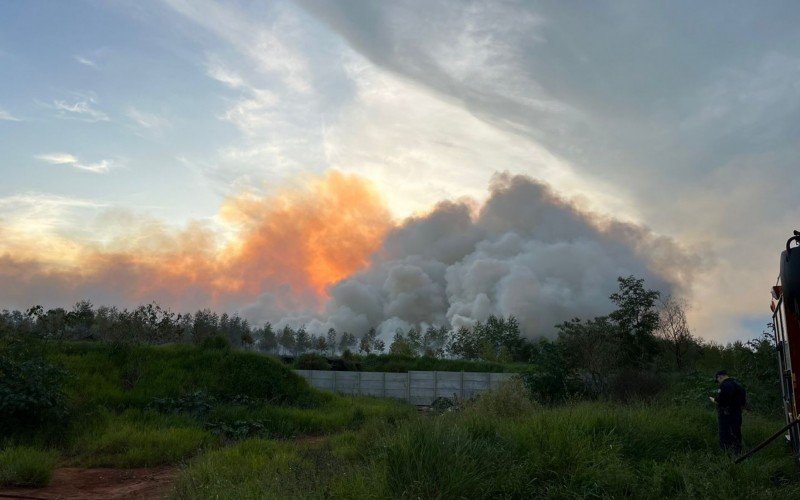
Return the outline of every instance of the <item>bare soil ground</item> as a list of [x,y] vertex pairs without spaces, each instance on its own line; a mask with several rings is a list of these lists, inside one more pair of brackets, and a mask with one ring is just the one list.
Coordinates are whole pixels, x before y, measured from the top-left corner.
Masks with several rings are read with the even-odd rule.
[[111,499],[154,499],[163,497],[169,492],[178,470],[172,467],[124,469],[96,468],[92,469],[68,468],[56,468],[51,484],[43,488],[0,488],[0,498],[47,499],[81,499],[88,500]]

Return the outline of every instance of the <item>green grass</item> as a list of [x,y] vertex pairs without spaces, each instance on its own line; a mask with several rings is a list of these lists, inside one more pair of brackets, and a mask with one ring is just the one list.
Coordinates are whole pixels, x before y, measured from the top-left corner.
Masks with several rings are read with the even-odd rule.
[[104,411],[95,417],[86,430],[75,438],[68,452],[70,464],[85,467],[149,467],[179,463],[217,444],[220,440],[203,429],[201,424],[190,418],[177,415],[162,415],[150,410],[127,410],[121,413]]
[[[0,454],[0,478],[4,484],[46,484],[56,462],[74,466],[142,467],[172,464],[183,467],[172,494],[178,498],[565,498],[665,497],[670,498],[800,498],[799,470],[786,449],[777,442],[738,467],[717,449],[717,429],[713,408],[705,402],[706,380],[683,378],[655,402],[620,405],[607,402],[574,402],[548,407],[530,402],[518,381],[440,414],[421,415],[404,402],[364,397],[343,397],[317,391],[272,358],[257,354],[183,346],[151,347],[85,343],[50,344],[47,355],[69,372],[66,390],[71,416],[54,451],[47,451],[49,440],[17,437],[13,443],[36,447],[7,446]],[[782,425],[780,419],[747,413],[744,422],[745,448],[752,447]]]
[[56,344],[50,350],[50,359],[66,368],[70,375],[67,389],[68,397],[78,407],[98,405],[117,409],[145,406],[155,398],[176,397],[200,390],[219,397],[243,395],[277,404],[288,404],[298,406],[314,406],[320,402],[319,392],[312,389],[303,379],[284,367],[279,361],[265,355],[220,349],[203,349],[186,345],[151,346],[115,345],[100,343],[73,342]]
[[189,346],[143,346],[69,342],[47,344],[48,357],[68,371],[66,389],[70,417],[67,424],[49,425],[41,433],[15,437],[18,442],[41,448],[55,444],[65,465],[84,467],[145,467],[183,463],[195,456],[247,437],[293,438],[320,435],[357,428],[372,419],[401,419],[414,412],[413,408],[401,402],[364,397],[354,398],[333,395],[316,390],[280,363],[265,355]]
[[[316,498],[613,498],[621,497],[712,498],[800,498],[798,470],[787,450],[777,443],[739,466],[717,449],[715,416],[711,408],[666,403],[622,405],[586,401],[547,408],[522,402],[519,393],[510,390],[485,397],[460,409],[434,416],[416,416],[383,423],[373,421],[358,429],[312,441],[289,442],[262,440],[246,441],[193,459],[179,477],[174,494],[177,498],[263,497]],[[747,414],[743,431],[747,448],[771,434],[781,422]]]
[[54,468],[58,460],[58,453],[53,451],[45,451],[23,446],[10,446],[0,450],[0,486],[26,486],[37,487],[46,486],[51,480]]

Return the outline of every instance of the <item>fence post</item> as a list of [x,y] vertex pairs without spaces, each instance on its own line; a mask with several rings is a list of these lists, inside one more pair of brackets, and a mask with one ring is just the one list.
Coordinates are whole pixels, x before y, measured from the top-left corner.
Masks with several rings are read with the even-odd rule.
[[491,374],[490,372],[486,372],[486,385],[485,390],[489,390],[492,388],[491,385]]
[[438,388],[438,380],[437,371],[433,371],[433,381],[434,387],[433,398],[434,402],[437,398]]
[[410,375],[411,371],[407,371],[406,374],[406,401],[411,402],[411,386],[410,384],[411,380]]

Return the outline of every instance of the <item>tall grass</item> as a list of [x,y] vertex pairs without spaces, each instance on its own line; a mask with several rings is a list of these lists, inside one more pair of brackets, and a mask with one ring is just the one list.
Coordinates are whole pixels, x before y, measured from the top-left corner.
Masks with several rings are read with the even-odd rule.
[[195,456],[250,436],[288,438],[318,435],[357,428],[373,419],[402,419],[414,409],[401,402],[371,398],[345,398],[316,390],[280,363],[267,356],[221,349],[186,346],[140,346],[66,342],[49,344],[47,355],[55,363],[65,367],[67,374],[66,391],[71,417],[70,422],[48,425],[43,433],[20,437],[16,442],[43,449],[55,446],[66,465],[89,467],[143,467],[183,463]]
[[112,408],[123,408],[147,405],[153,398],[174,397],[201,390],[218,397],[243,395],[277,404],[288,404],[298,406],[315,406],[323,398],[301,378],[274,359],[264,355],[220,349],[205,349],[184,345],[155,346],[117,345],[98,343],[75,342],[57,344],[51,349],[50,358],[65,367],[69,374],[68,397],[77,406],[100,405]]
[[[800,479],[796,465],[786,450],[776,444],[739,466],[717,449],[715,416],[712,409],[667,403],[618,405],[600,402],[582,402],[544,408],[518,401],[524,397],[509,387],[456,410],[433,416],[416,416],[390,424],[366,426],[359,430],[313,442],[257,441],[210,453],[192,461],[180,477],[175,495],[181,498],[221,498],[231,491],[244,498],[269,497],[330,498],[656,498],[800,498]],[[748,414],[745,419],[744,439],[752,445],[771,433],[780,422]]]
[[45,451],[23,446],[10,446],[0,450],[0,486],[21,486],[40,487],[49,484],[59,455],[52,451]]

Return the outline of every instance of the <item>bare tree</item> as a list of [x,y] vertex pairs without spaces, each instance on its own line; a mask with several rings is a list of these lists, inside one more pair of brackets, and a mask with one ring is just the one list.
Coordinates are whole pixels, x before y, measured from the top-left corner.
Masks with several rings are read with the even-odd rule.
[[670,343],[675,357],[677,367],[680,371],[685,367],[686,357],[693,339],[686,317],[687,304],[685,300],[671,296],[668,296],[661,300],[658,325],[656,331],[656,335]]

